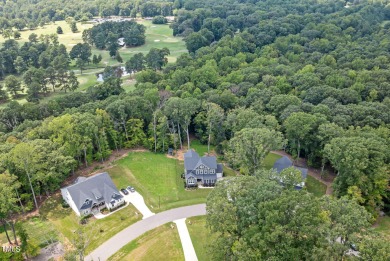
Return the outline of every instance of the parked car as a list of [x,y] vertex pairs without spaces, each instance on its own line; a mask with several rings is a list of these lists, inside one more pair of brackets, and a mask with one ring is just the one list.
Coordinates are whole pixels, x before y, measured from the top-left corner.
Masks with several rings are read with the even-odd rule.
[[135,193],[135,191],[134,187],[130,186],[129,187],[128,185],[127,190],[133,193],[134,191]]
[[120,190],[124,195],[128,195],[129,194],[127,190],[123,188]]

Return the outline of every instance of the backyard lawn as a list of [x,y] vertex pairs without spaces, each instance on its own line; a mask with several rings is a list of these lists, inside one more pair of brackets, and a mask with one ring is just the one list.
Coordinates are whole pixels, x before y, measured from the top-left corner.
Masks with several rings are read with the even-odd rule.
[[181,243],[178,232],[176,226],[173,230],[169,224],[165,224],[146,233],[126,245],[111,257],[109,259],[110,261],[131,260],[144,261],[167,260],[173,261],[178,260],[184,260],[184,254],[182,248]]
[[116,185],[120,188],[130,185],[134,186],[137,191],[143,196],[147,204],[153,212],[157,212],[181,206],[204,203],[206,198],[210,191],[209,189],[184,190],[184,180],[180,177],[184,170],[184,163],[172,158],[168,158],[163,154],[155,154],[151,152],[132,152],[126,157],[116,162],[116,166],[107,170]]
[[307,191],[314,194],[315,196],[320,197],[326,194],[327,186],[316,179],[309,175],[308,175],[306,179],[306,187]]
[[390,216],[383,216],[385,217],[380,217],[378,218],[378,222],[374,229],[376,231],[382,234],[388,238],[390,241]]

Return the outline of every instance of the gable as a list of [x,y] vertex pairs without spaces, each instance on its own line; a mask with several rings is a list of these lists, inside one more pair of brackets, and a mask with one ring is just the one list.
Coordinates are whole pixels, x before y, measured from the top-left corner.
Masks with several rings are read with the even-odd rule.
[[79,210],[89,208],[95,203],[99,203],[104,201],[109,202],[113,199],[117,199],[122,197],[116,187],[107,173],[100,173],[77,183],[72,185],[65,188],[68,192],[72,199],[74,203]]

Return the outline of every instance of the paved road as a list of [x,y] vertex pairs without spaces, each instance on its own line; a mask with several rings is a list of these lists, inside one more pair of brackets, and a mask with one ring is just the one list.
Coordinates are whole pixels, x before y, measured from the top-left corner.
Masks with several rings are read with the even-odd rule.
[[140,221],[126,228],[108,240],[100,246],[87,256],[84,260],[87,261],[92,261],[90,260],[98,261],[98,260],[102,261],[106,260],[112,255],[121,249],[125,245],[143,234],[148,231],[158,227],[166,223],[171,222],[178,219],[187,218],[195,216],[206,215],[206,204],[199,204],[197,205],[187,206],[169,210],[154,215]]

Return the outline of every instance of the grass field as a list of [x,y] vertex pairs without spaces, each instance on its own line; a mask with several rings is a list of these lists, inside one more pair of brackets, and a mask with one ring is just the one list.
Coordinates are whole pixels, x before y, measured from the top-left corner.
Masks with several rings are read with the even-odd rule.
[[209,189],[200,189],[188,191],[184,189],[184,182],[180,175],[184,172],[184,167],[183,163],[175,159],[168,158],[163,154],[155,154],[151,152],[131,152],[129,156],[118,161],[116,165],[108,171],[114,182],[119,188],[131,185],[143,195],[147,205],[155,212],[186,205],[190,205],[205,202],[206,197],[210,191]]
[[145,261],[166,260],[179,261],[184,260],[184,254],[182,248],[181,243],[178,232],[176,228],[172,229],[169,224],[165,224],[144,234],[135,240],[126,245],[111,257],[107,260],[114,261],[128,260],[135,261]]
[[210,251],[213,251],[210,247],[213,243],[213,239],[216,235],[211,234],[206,227],[206,216],[199,216],[197,217],[193,217],[186,220],[192,222],[190,226],[187,221],[187,225],[192,242],[199,261],[206,261],[210,260]]
[[[151,48],[160,48],[167,47],[171,53],[168,57],[168,62],[172,63],[176,61],[176,58],[182,54],[187,52],[183,39],[179,37],[173,37],[173,31],[167,24],[163,25],[154,25],[149,21],[140,19],[136,21],[141,24],[145,25],[146,29],[146,42],[143,46],[128,48],[123,48],[119,49],[119,52],[124,62],[125,62],[136,53],[141,52],[145,54],[148,53]],[[21,31],[21,38],[17,41],[21,44],[28,41],[28,36],[33,33],[37,34],[38,36],[42,34],[51,34],[55,33],[58,26],[62,28],[64,33],[59,35],[58,36],[59,42],[65,45],[69,52],[76,43],[82,43],[82,32],[86,29],[90,28],[94,25],[89,23],[85,24],[77,23],[77,26],[80,32],[72,33],[68,24],[64,21],[58,21],[54,24],[48,24],[41,28],[40,27],[34,30],[25,30]],[[84,91],[89,87],[98,83],[97,81],[96,74],[103,71],[106,65],[120,65],[114,58],[109,57],[108,51],[104,50],[99,50],[92,46],[92,54],[101,55],[103,59],[100,64],[96,66],[91,64],[80,75],[80,71],[71,64],[71,69],[74,70],[79,81],[79,88],[75,91]],[[128,77],[124,78],[122,87],[128,92],[134,90],[135,80],[129,81]],[[22,96],[16,100],[20,103],[26,103],[26,99]],[[50,97],[54,97],[63,93],[59,91],[54,94],[50,95]],[[0,46],[6,39],[0,37]],[[48,100],[48,97],[43,97],[42,100]],[[0,108],[5,106],[5,104],[1,104]],[[0,80],[1,86],[3,84]]]
[[311,176],[308,175],[306,179],[306,187],[307,191],[314,194],[315,196],[320,197],[326,194],[327,186]]

